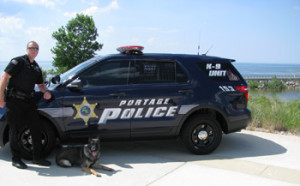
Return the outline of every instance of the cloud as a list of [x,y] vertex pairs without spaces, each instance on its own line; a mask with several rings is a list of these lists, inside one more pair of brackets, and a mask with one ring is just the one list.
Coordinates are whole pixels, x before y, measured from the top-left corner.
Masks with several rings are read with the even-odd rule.
[[48,60],[51,55],[50,49],[52,48],[55,43],[54,40],[51,40],[51,32],[48,27],[26,27],[25,21],[19,18],[11,17],[6,17],[4,18],[0,17],[0,61],[6,61],[10,59],[15,56],[21,55],[21,54],[25,53],[25,47],[28,41],[32,40],[37,41],[42,49],[39,53],[39,59],[43,59]]
[[98,4],[98,1],[100,0],[81,0],[81,2],[85,4],[92,5]]
[[100,9],[100,12],[105,13],[109,13],[110,11],[120,9],[120,8],[117,1],[115,0],[113,1],[107,6]]
[[33,35],[41,33],[49,32],[49,29],[46,27],[31,27],[27,29],[26,28],[25,33],[29,35]]
[[151,45],[155,44],[155,43],[157,39],[154,37],[149,38],[147,40],[147,44]]
[[173,30],[164,30],[163,33],[176,33],[180,31],[176,29],[171,29]]
[[155,27],[135,27],[135,29],[147,31],[159,31],[162,29]]
[[102,36],[107,36],[114,32],[115,30],[116,29],[112,26],[110,26],[106,27],[103,31],[102,29],[101,33]]
[[103,31],[106,33],[111,33],[115,31],[114,27],[113,26],[109,26]]
[[81,14],[80,13],[91,16],[92,15],[96,14],[97,13],[109,13],[113,10],[116,10],[120,8],[117,1],[115,0],[113,1],[108,5],[104,7],[100,8],[97,6],[92,6],[89,8],[80,12],[66,12],[65,11],[64,16],[69,17],[75,17],[77,13]]
[[16,30],[20,30],[22,29],[25,22],[23,19],[11,16],[7,16],[9,17],[0,17],[0,33],[12,33],[16,31]]
[[98,12],[99,12],[99,7],[95,6],[93,6],[81,12],[82,13],[86,15],[92,15]]
[[180,31],[176,29],[166,30],[156,27],[135,27],[134,29],[145,31],[158,32],[165,33],[169,34],[167,33],[175,33]]
[[56,1],[50,0],[11,0],[11,1],[19,3],[24,3],[32,5],[41,5],[46,7],[47,8],[54,8],[54,7],[56,3]]

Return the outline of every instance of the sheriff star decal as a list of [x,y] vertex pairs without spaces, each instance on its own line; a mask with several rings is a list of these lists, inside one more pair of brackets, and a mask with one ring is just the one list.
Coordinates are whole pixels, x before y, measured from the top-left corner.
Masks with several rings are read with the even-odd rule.
[[86,125],[87,125],[90,118],[97,118],[99,117],[95,114],[94,110],[97,105],[97,103],[91,104],[86,100],[86,97],[84,97],[84,99],[81,104],[78,105],[74,104],[73,105],[76,109],[77,110],[77,114],[75,115],[74,119],[80,119],[80,118],[84,120],[85,124]]

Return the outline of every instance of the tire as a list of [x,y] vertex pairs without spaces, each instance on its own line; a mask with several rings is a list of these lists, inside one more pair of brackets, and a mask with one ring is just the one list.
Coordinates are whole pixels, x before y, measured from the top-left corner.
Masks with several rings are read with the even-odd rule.
[[[56,143],[56,137],[55,132],[53,128],[50,123],[46,120],[41,120],[42,126],[42,149],[41,156],[44,157],[48,156],[52,151],[55,147]],[[19,148],[21,157],[25,159],[30,160],[32,159],[32,149],[33,149],[31,137],[30,130],[27,126],[23,126],[20,131],[20,134],[18,134],[19,140]]]
[[187,121],[185,125],[185,127],[182,132],[182,139],[186,146],[188,150],[195,154],[201,155],[210,153],[216,149],[219,145],[221,141],[222,137],[222,130],[220,124],[213,118],[209,116],[196,116]]

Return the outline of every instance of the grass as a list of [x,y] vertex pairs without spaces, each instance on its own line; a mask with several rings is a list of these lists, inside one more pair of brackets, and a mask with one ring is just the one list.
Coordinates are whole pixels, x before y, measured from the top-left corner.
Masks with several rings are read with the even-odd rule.
[[281,131],[290,132],[296,134],[300,134],[300,99],[294,101],[288,102],[281,101],[275,98],[270,98],[263,94],[256,96],[250,96],[248,104],[248,108],[250,108],[252,113],[252,121],[248,128],[260,128],[265,129],[271,132],[277,131]]

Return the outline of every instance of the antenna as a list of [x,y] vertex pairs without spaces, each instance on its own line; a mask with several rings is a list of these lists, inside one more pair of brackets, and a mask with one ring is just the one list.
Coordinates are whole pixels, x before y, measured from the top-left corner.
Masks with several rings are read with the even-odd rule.
[[199,32],[199,38],[198,51],[198,56],[200,52],[200,48],[201,38],[201,32]]
[[213,44],[207,51],[207,52],[202,55],[207,55],[207,54],[211,49],[213,46]]

